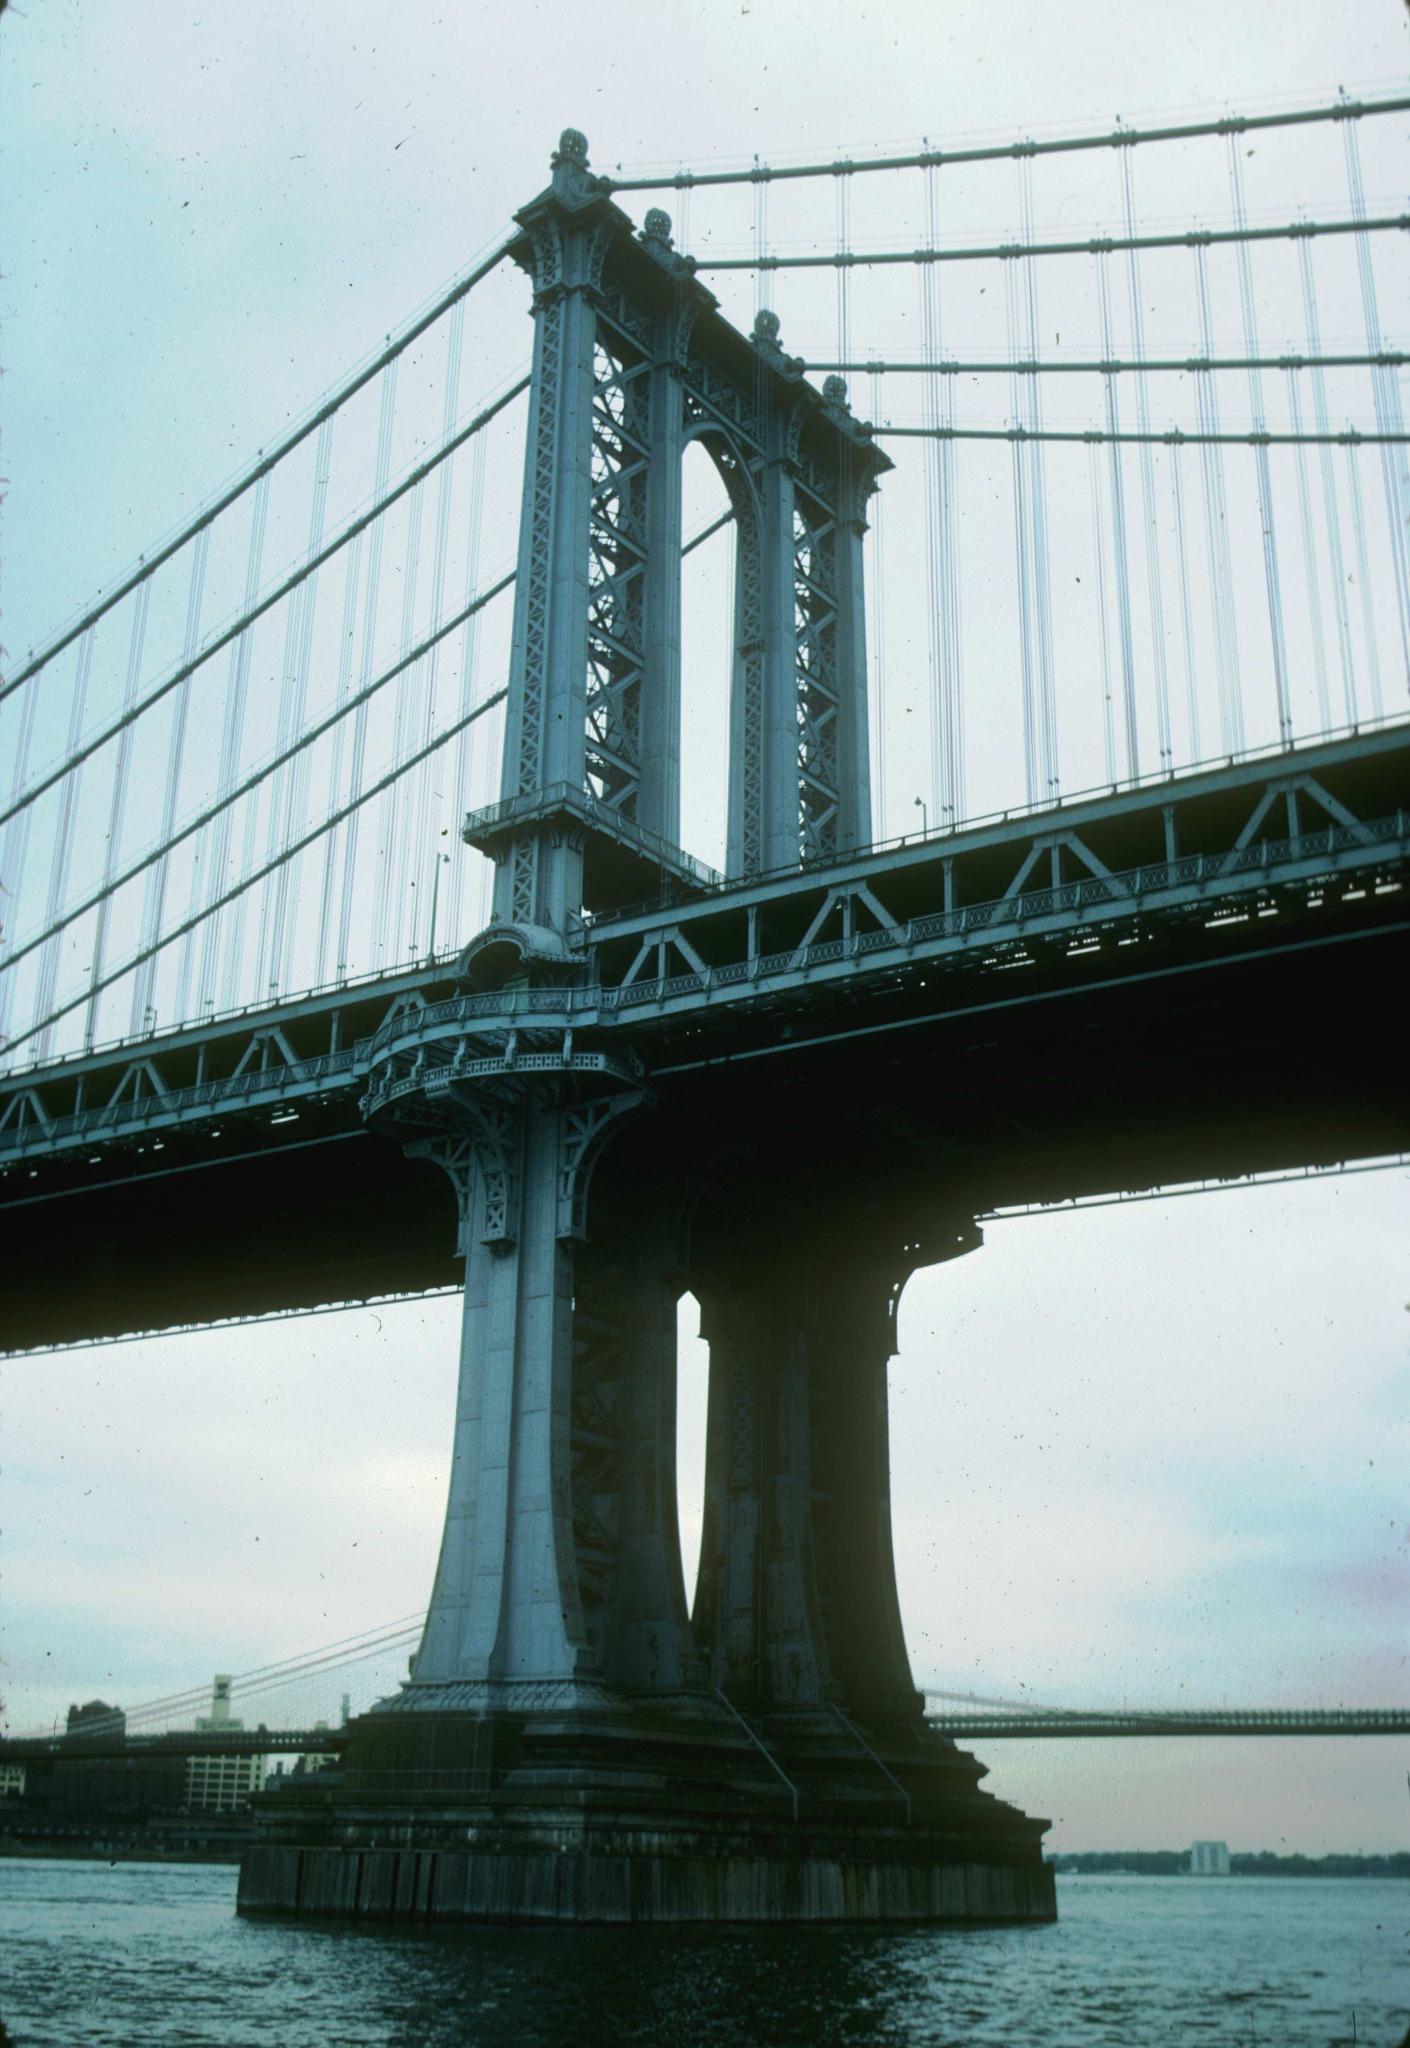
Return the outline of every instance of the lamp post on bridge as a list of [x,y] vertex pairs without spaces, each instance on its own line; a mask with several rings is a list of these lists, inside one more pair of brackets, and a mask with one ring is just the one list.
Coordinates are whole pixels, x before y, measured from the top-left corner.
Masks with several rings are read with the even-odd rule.
[[916,806],[922,810],[922,836],[928,836],[928,810],[924,799],[918,795],[914,801]]
[[431,907],[426,961],[428,965],[435,961],[435,943],[441,870],[443,864],[449,865],[450,855],[446,853],[439,853],[435,858],[432,902]]

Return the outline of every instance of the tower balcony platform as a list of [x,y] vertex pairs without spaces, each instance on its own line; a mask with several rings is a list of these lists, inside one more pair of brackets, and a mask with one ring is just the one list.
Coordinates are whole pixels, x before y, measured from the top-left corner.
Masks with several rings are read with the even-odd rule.
[[584,852],[583,909],[596,915],[649,901],[667,903],[704,897],[722,886],[722,875],[678,846],[599,799],[589,788],[562,781],[502,800],[466,815],[462,831],[463,842],[500,862],[513,841],[528,829],[581,835]]

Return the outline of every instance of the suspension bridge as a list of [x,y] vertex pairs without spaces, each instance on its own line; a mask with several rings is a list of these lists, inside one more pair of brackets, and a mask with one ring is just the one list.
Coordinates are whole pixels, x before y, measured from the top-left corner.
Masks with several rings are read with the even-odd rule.
[[[252,466],[0,683],[12,783],[0,820],[5,912],[0,1197],[14,1269],[2,1340],[15,1350],[458,1285],[465,1291],[462,1373],[446,1539],[407,1683],[352,1726],[340,1790],[272,1800],[242,1882],[244,1910],[592,1917],[1046,1917],[1039,1823],[981,1791],[982,1768],[928,1722],[907,1663],[891,1560],[885,1379],[900,1291],[912,1270],[976,1250],[995,1209],[1376,1162],[1408,1148],[1397,1022],[1383,994],[1404,951],[1410,755],[1404,212],[1392,201],[1407,97],[1390,95],[1258,116],[872,159],[604,178],[573,130],[511,232]],[[674,1475],[674,1304],[688,1287],[712,1347],[705,1532],[693,1605],[682,1586]],[[504,361],[528,282],[533,362]],[[683,211],[630,217],[622,200],[668,186]],[[1088,1714],[1064,1732],[1137,1733],[1136,1717]],[[511,504],[523,504],[513,561],[492,556]],[[724,305],[735,272],[755,279],[753,314]]]
[[[0,1738],[0,1764],[79,1756],[86,1759],[161,1756],[319,1754],[340,1759],[348,1744],[352,1685],[364,1699],[392,1689],[420,1642],[426,1619],[424,1612],[215,1682],[221,1725],[212,1725],[213,1686],[200,1684],[122,1709],[90,1703],[70,1725],[24,1731]],[[1392,1736],[1410,1733],[1410,1708],[1192,1707],[1103,1710],[1063,1708],[975,1693],[928,1689],[924,1694],[927,1721],[945,1735],[1008,1739],[1168,1738],[1174,1736]]]

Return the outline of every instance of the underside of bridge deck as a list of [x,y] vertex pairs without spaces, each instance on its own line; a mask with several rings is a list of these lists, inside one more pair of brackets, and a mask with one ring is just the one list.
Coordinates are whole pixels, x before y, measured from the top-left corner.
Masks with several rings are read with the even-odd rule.
[[[809,1180],[822,1166],[859,1190],[884,1188],[922,1212],[933,1198],[974,1215],[998,1208],[1394,1154],[1410,1142],[1397,1013],[1388,995],[1406,941],[1398,894],[1360,904],[1354,925],[1332,927],[1323,910],[1217,933],[1187,925],[1077,962],[1067,955],[962,975],[923,967],[675,1020],[640,1020],[629,1033],[645,1056],[654,1107],[625,1125],[614,1149],[631,1150],[637,1174],[710,1174],[727,1157],[776,1182],[776,1201],[807,1214]],[[239,1116],[165,1131],[161,1142],[41,1158],[7,1173],[0,1194],[9,1269],[0,1342],[15,1350],[455,1284],[455,1197],[434,1165],[407,1156],[395,1132],[369,1130],[350,1091],[303,1106],[297,1122]]]

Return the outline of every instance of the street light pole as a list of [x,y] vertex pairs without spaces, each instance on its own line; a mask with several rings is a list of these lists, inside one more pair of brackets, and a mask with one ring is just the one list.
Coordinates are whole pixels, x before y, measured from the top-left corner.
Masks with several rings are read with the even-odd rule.
[[428,965],[435,960],[435,940],[439,893],[441,864],[449,864],[450,854],[440,853],[436,859],[434,869],[433,891],[427,954],[426,959]]
[[922,797],[917,796],[914,801],[916,806],[922,810],[922,830],[923,836],[928,836],[928,811],[925,801]]

